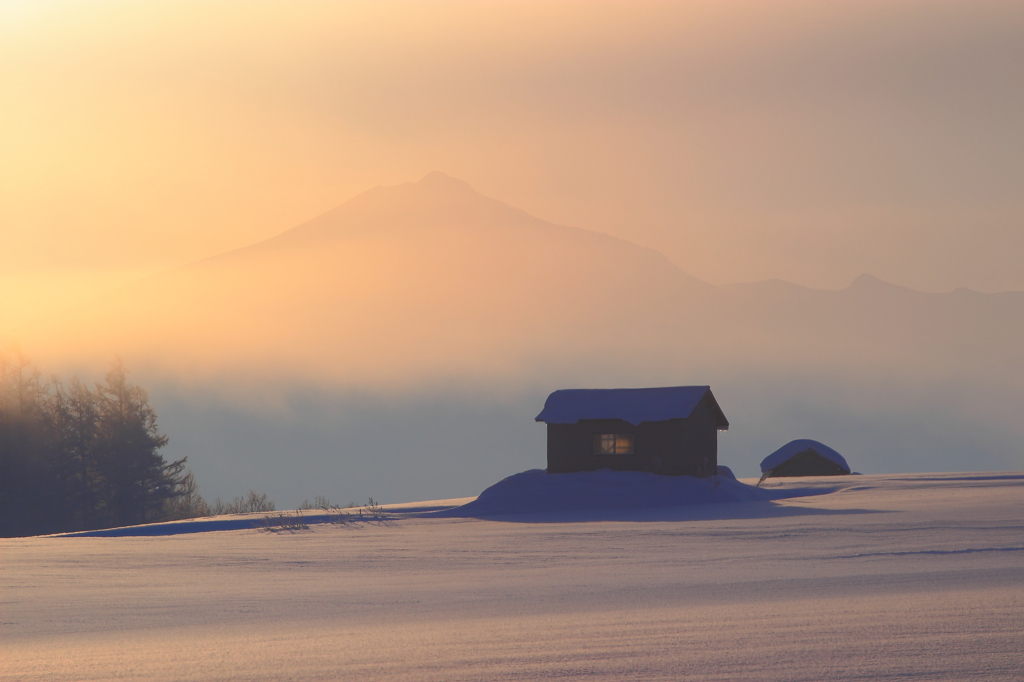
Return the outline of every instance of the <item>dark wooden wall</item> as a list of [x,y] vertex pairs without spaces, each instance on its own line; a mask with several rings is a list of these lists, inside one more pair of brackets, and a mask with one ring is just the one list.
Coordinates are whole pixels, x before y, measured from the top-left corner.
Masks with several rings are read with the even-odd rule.
[[[561,473],[603,469],[644,471],[659,474],[701,476],[713,475],[717,469],[717,429],[713,413],[702,400],[688,419],[675,419],[657,422],[644,422],[637,426],[621,420],[582,420],[575,424],[547,424],[548,473]],[[593,435],[602,433],[628,433],[634,436],[634,455],[594,455]]]

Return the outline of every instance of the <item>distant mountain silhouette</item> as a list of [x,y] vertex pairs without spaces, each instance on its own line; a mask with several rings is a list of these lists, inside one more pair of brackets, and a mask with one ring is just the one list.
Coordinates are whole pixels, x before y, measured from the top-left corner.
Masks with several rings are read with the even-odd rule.
[[274,374],[387,380],[403,373],[441,375],[450,372],[515,372],[536,357],[555,358],[566,352],[599,355],[640,339],[667,339],[679,323],[678,310],[705,308],[721,291],[680,271],[660,253],[605,234],[548,223],[474,191],[467,183],[433,172],[419,182],[373,189],[313,220],[260,243],[159,274],[120,289],[35,335],[34,348],[62,341],[99,355],[116,353],[185,370],[225,371],[234,368]]
[[1024,292],[984,294],[961,289],[945,294],[924,293],[882,281],[872,275],[860,275],[848,288],[837,291],[815,290],[779,281],[727,286],[723,288],[730,298],[728,306],[737,319],[743,320],[749,332],[775,344],[800,349],[796,356],[805,364],[821,363],[833,367],[869,367],[891,372],[892,376],[938,377],[1019,386],[1024,374],[1024,362],[1016,350],[1024,340]]
[[29,349],[64,342],[104,358],[117,351],[128,360],[165,366],[170,373],[217,372],[373,385],[441,377],[518,376],[572,366],[617,365],[628,376],[630,367],[685,375],[689,368],[752,368],[813,373],[868,372],[903,377],[962,379],[1011,388],[1024,380],[1020,348],[1024,340],[1024,294],[921,293],[863,275],[842,291],[818,291],[779,281],[716,287],[690,277],[657,252],[608,235],[550,223],[476,192],[466,183],[435,171],[417,182],[373,189],[312,220],[265,241],[156,275],[119,290],[46,329],[36,329]]

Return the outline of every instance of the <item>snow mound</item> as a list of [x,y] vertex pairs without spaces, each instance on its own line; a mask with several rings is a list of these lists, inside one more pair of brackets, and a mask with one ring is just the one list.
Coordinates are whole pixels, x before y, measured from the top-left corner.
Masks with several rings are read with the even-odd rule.
[[758,501],[770,499],[770,495],[756,488],[722,476],[699,478],[687,476],[667,476],[643,472],[603,470],[572,473],[548,474],[545,470],[535,469],[510,476],[484,490],[476,500],[441,514],[445,516],[474,517],[588,510],[637,509]]
[[795,455],[808,449],[812,449],[816,453],[842,467],[848,472],[852,471],[843,456],[833,449],[817,441],[809,439],[798,439],[787,443],[764,459],[760,465],[762,473],[770,471]]

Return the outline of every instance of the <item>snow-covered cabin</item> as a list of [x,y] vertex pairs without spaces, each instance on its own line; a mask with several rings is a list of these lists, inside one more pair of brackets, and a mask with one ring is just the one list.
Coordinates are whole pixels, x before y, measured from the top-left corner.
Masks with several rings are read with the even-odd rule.
[[708,386],[681,386],[635,389],[565,389],[551,393],[536,420],[547,424],[547,473],[561,473],[606,469],[640,471],[670,475],[711,476],[717,472],[717,431],[729,429],[729,423]]
[[809,439],[798,439],[788,443],[771,454],[761,462],[762,479],[773,477],[846,475],[851,473],[851,469],[843,456],[833,449],[817,441]]

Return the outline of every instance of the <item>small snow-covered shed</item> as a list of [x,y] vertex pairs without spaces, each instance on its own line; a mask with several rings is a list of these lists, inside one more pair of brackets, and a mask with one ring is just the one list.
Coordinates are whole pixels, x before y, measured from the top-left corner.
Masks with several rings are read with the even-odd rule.
[[761,462],[762,480],[771,477],[817,476],[846,475],[851,473],[851,469],[843,456],[833,449],[817,441],[809,439],[798,439],[788,443],[771,454]]
[[729,423],[708,386],[681,386],[635,389],[565,389],[551,393],[536,420],[547,424],[547,473],[561,473],[605,469],[640,471],[670,475],[711,476],[717,472],[717,431],[729,429]]

